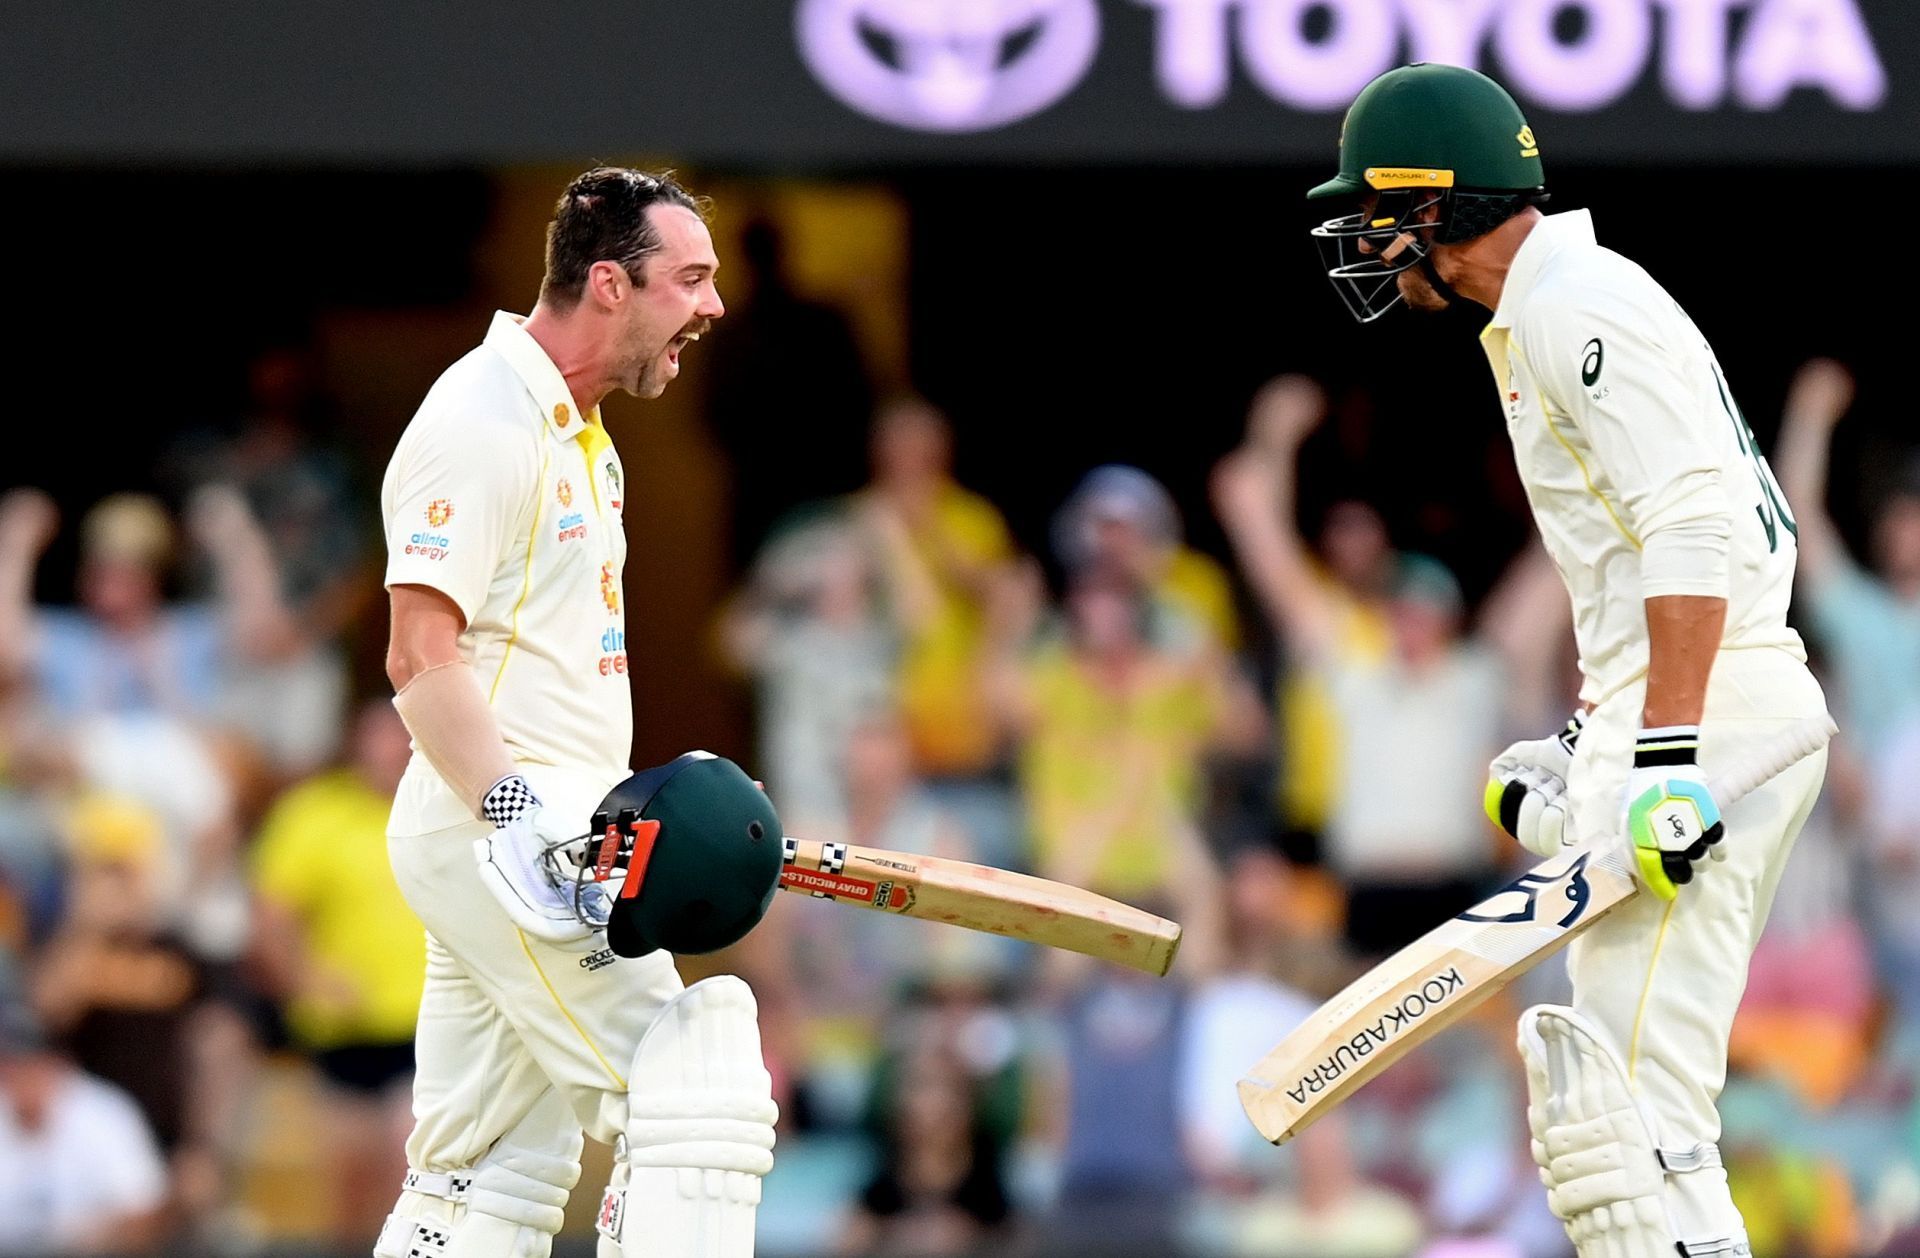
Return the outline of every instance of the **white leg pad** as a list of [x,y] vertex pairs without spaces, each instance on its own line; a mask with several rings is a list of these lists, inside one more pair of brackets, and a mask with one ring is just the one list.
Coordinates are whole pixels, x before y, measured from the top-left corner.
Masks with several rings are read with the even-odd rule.
[[580,1173],[581,1134],[575,1131],[565,1149],[535,1150],[501,1141],[472,1169],[448,1173],[410,1171],[397,1206],[387,1219],[373,1251],[375,1258],[549,1258],[553,1237],[563,1225],[565,1205]]
[[446,1258],[456,1228],[465,1215],[465,1204],[408,1189],[402,1192],[396,1205],[385,1221],[373,1249],[373,1258]]
[[1599,1029],[1568,1007],[1545,1005],[1528,1008],[1519,1021],[1519,1047],[1527,1072],[1532,1152],[1547,1188],[1550,1208],[1562,1221],[1581,1258],[1674,1258],[1678,1240],[1664,1205],[1665,1177],[1654,1132],[1633,1097],[1623,1063]]
[[618,1170],[600,1211],[600,1232],[626,1258],[751,1258],[762,1178],[771,1170],[776,1110],[762,1056],[755,999],[744,981],[723,975],[694,984],[665,1005],[640,1042],[629,1078],[630,1108],[626,1134],[616,1147],[616,1158],[627,1179],[621,1187]]
[[1562,1220],[1581,1258],[1751,1258],[1744,1229],[1682,1239],[1669,1205],[1675,1177],[1722,1166],[1717,1146],[1699,1143],[1684,1149],[1662,1148],[1658,1123],[1634,1098],[1625,1064],[1602,1030],[1571,1008],[1543,1004],[1526,1010],[1519,1022],[1519,1047],[1527,1073],[1532,1150],[1554,1214]]

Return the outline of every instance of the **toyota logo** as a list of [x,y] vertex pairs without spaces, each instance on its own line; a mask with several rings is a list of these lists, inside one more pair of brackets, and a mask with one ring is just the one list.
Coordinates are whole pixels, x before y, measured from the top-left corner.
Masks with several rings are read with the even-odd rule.
[[1037,113],[1057,102],[1081,81],[1097,52],[1100,29],[1096,0],[801,0],[795,16],[802,55],[817,79],[844,104],[868,116],[911,130],[952,133],[992,129]]

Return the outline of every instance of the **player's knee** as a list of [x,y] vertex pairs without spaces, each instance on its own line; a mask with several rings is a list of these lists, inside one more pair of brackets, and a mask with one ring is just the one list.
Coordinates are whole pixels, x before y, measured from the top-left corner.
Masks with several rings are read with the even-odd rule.
[[500,1143],[476,1167],[468,1199],[470,1211],[552,1235],[560,1231],[571,1189],[579,1180],[582,1137],[575,1135],[568,1150],[542,1151]]
[[374,1251],[375,1258],[548,1258],[553,1238],[561,1229],[571,1189],[579,1179],[582,1137],[576,1132],[555,1149],[538,1150],[500,1142],[472,1168],[454,1172],[409,1171],[399,1202],[386,1221]]
[[1521,1015],[1518,1044],[1526,1067],[1529,1091],[1528,1116],[1534,1160],[1539,1165],[1554,1214],[1569,1225],[1570,1236],[1660,1223],[1663,1174],[1653,1133],[1631,1092],[1623,1065],[1602,1032],[1570,1009],[1538,1005]]
[[1709,1143],[1663,1149],[1658,1124],[1638,1103],[1619,1055],[1602,1031],[1571,1009],[1551,1005],[1529,1008],[1519,1022],[1519,1044],[1527,1075],[1532,1148],[1554,1214],[1564,1222],[1577,1250],[1636,1258],[1673,1254],[1676,1241],[1690,1236],[1685,1253],[1738,1253],[1746,1239],[1735,1221],[1678,1220],[1668,1205],[1674,1179],[1720,1168],[1718,1150]]
[[764,1176],[771,1168],[777,1107],[771,1097],[771,1080],[761,1057],[756,1004],[748,986],[736,977],[724,976],[697,982],[667,1003],[641,1040],[631,1075],[627,1147],[629,1165],[710,1169]]
[[761,1053],[756,1004],[745,982],[725,975],[695,983],[666,1004],[639,1043],[630,1075],[628,1124],[615,1152],[620,1164],[599,1215],[601,1236],[639,1253],[625,1226],[627,1218],[644,1219],[650,1245],[694,1258],[741,1258],[752,1253],[753,1217],[760,1198],[760,1179],[771,1170],[777,1108]]

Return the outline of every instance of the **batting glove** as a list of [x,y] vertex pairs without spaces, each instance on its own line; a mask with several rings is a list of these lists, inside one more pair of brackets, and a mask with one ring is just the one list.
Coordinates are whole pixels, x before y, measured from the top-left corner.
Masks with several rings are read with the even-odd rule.
[[1673,900],[1706,858],[1725,860],[1724,822],[1697,761],[1699,740],[1698,725],[1642,729],[1636,745],[1634,764],[1627,786],[1626,828],[1642,886],[1664,900]]
[[[481,879],[515,925],[528,935],[557,945],[588,940],[595,931],[584,918],[578,895],[604,898],[605,892],[596,884],[581,885],[556,878],[548,855],[558,847],[580,837],[543,806],[520,775],[510,775],[491,787],[482,808],[485,818],[497,827],[490,835],[473,841]],[[590,915],[595,905],[584,906]]]
[[1566,798],[1568,777],[1585,713],[1577,710],[1562,731],[1548,738],[1516,742],[1492,762],[1483,801],[1487,817],[1529,851],[1546,859],[1558,855],[1566,841],[1569,810]]

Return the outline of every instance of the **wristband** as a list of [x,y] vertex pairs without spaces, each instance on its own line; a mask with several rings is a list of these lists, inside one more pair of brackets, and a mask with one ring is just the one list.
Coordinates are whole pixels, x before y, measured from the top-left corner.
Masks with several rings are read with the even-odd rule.
[[1633,765],[1635,769],[1697,765],[1699,743],[1699,728],[1697,724],[1642,729],[1636,742]]
[[497,828],[502,828],[534,808],[539,807],[541,802],[521,775],[516,773],[502,777],[487,791],[482,804],[482,817]]

